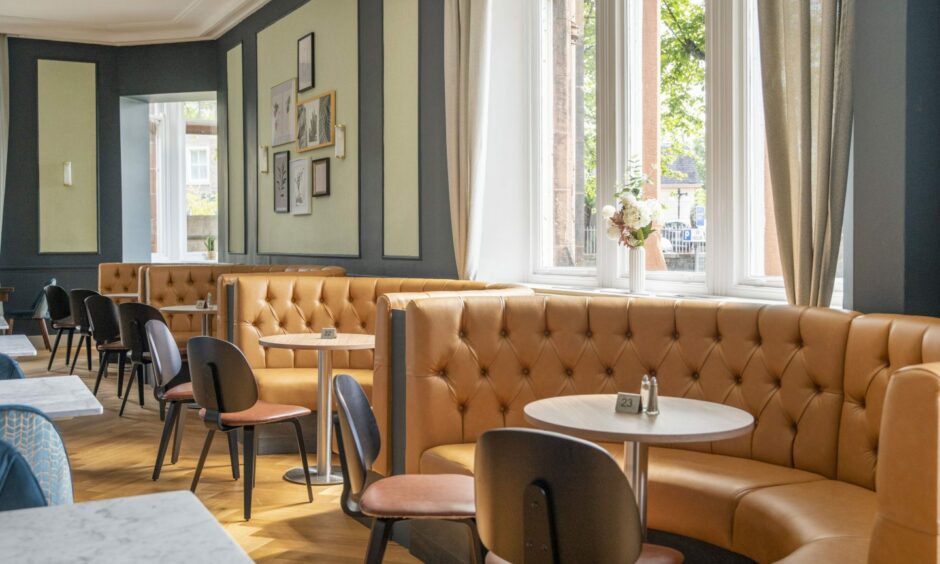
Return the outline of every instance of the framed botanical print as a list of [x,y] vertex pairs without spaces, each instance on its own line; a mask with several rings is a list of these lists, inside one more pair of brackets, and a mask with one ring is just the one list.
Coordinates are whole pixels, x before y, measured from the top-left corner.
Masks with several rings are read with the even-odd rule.
[[315,87],[315,58],[314,35],[312,32],[298,39],[297,46],[297,71],[298,91],[303,91]]
[[274,211],[277,213],[286,213],[290,211],[290,172],[289,167],[290,155],[290,151],[282,151],[274,154],[273,178],[274,182]]
[[335,91],[330,91],[302,102],[297,108],[297,131],[298,151],[302,152],[333,145],[334,141],[336,97]]
[[330,196],[330,158],[323,158],[312,161],[312,191],[314,197],[326,196]]
[[296,137],[296,123],[294,119],[296,111],[296,79],[291,79],[272,87],[271,92],[271,108],[272,146],[280,145],[293,142]]
[[290,181],[291,207],[293,215],[306,215],[311,214],[311,162],[309,158],[301,158],[290,161]]

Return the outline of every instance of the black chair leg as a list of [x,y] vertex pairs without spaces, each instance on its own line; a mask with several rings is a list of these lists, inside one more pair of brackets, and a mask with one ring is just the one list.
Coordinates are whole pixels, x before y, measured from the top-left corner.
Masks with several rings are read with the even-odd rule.
[[144,405],[144,390],[145,368],[145,364],[138,364],[138,396],[139,404],[142,408]]
[[72,350],[72,345],[74,333],[74,329],[68,329],[67,344],[65,363],[66,367],[70,365],[70,361]]
[[127,357],[127,353],[123,351],[119,353],[118,383],[117,388],[117,397],[121,398],[123,388],[124,376],[126,365]]
[[102,378],[107,371],[110,356],[108,352],[103,352],[101,355],[100,363],[98,372],[93,393],[96,397]]
[[58,329],[57,333],[51,353],[48,365],[46,370],[51,370],[62,335],[64,331],[63,329]]
[[215,433],[215,429],[209,429],[204,444],[196,469],[191,486],[191,491],[195,493],[204,465],[206,459],[210,449],[213,439]]
[[88,371],[92,371],[92,365],[91,336],[87,334],[86,339],[86,347],[87,367]]
[[176,464],[179,459],[180,449],[182,438],[185,428],[185,420],[188,409],[188,404],[181,404],[179,410],[175,428],[173,449],[171,457],[171,463]]
[[233,479],[238,480],[240,476],[239,465],[239,460],[237,440],[237,431],[232,431],[227,434],[232,470]]
[[81,352],[85,337],[81,334],[79,334],[79,338],[76,350],[74,352],[71,363],[70,368],[69,375],[74,374],[74,370],[80,356],[80,352]]
[[134,373],[138,365],[136,363],[132,365],[131,375],[128,381],[127,387],[121,406],[119,413],[119,417],[123,415],[133,385],[134,379]]
[[160,475],[166,452],[170,439],[171,434],[175,427],[176,418],[179,416],[180,402],[170,402],[168,417],[165,422],[163,431],[152,476],[152,480],[157,481]]
[[485,550],[480,539],[476,523],[474,519],[469,519],[462,522],[469,528],[469,536],[471,551],[471,564],[484,564],[485,560]]
[[244,478],[243,482],[244,492],[244,516],[246,521],[250,520],[251,513],[252,490],[254,483],[255,464],[254,447],[254,426],[247,426],[243,428],[244,430]]
[[383,559],[387,544],[391,534],[392,526],[395,521],[391,520],[375,518],[373,521],[365,560],[366,564],[381,564]]
[[166,415],[166,404],[165,400],[159,400],[159,411],[160,419],[161,421],[165,421]]
[[299,419],[292,419],[291,422],[294,427],[296,436],[298,443],[298,447],[303,469],[304,471],[309,501],[313,503],[313,493],[306,450],[305,447],[301,425]]

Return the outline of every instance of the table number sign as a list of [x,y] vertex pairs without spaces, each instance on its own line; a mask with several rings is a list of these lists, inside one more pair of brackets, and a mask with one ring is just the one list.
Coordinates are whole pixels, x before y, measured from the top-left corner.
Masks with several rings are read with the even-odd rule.
[[642,400],[640,394],[628,393],[621,392],[617,394],[616,401],[615,411],[619,413],[637,414],[642,411]]
[[337,339],[337,332],[336,328],[332,327],[325,327],[321,329],[321,333],[320,337],[323,339]]

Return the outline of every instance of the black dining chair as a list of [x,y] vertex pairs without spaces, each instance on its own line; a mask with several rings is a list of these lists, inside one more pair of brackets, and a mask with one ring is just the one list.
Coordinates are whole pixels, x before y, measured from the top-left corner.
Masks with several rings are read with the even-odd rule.
[[338,411],[336,415],[337,443],[342,465],[344,482],[341,502],[346,513],[356,517],[368,517],[373,519],[365,563],[377,564],[382,561],[394,523],[406,520],[443,520],[459,522],[467,526],[470,540],[472,562],[483,563],[483,553],[475,522],[474,497],[474,479],[468,476],[452,474],[403,474],[382,478],[370,471],[382,445],[376,420],[366,395],[361,386],[352,376],[341,374],[334,377],[333,384]]
[[151,365],[152,361],[145,331],[146,322],[155,320],[165,324],[165,319],[157,309],[147,304],[133,302],[118,304],[119,311],[122,341],[128,349],[128,356],[131,361],[131,369],[120,411],[119,416],[123,415],[135,378],[138,385],[138,398],[140,406],[144,406],[144,391],[145,369]]
[[193,387],[194,398],[201,407],[200,414],[208,430],[190,490],[195,492],[215,433],[219,431],[230,435],[239,429],[243,429],[244,489],[244,518],[250,520],[251,513],[252,491],[255,481],[256,451],[254,438],[256,426],[277,423],[290,423],[294,427],[307,486],[308,500],[313,502],[313,494],[302,430],[299,418],[312,414],[309,409],[301,406],[272,403],[259,399],[256,380],[249,364],[240,350],[231,343],[211,337],[192,337],[187,344],[188,360]]
[[85,305],[91,326],[91,333],[95,343],[95,347],[99,354],[99,368],[93,392],[96,396],[103,377],[107,376],[107,371],[113,356],[118,359],[118,385],[117,396],[121,396],[128,349],[123,343],[121,339],[119,311],[113,300],[105,296],[95,294],[85,299]]
[[46,350],[51,350],[51,344],[49,332],[46,323],[49,317],[48,305],[45,290],[45,286],[56,284],[56,278],[51,278],[39,292],[29,309],[19,310],[5,310],[4,314],[8,321],[9,329],[11,334],[16,320],[33,320],[37,322],[39,326]]
[[52,327],[57,333],[53,346],[47,369],[51,370],[62,335],[66,332],[67,336],[65,365],[69,367],[73,336],[76,326],[72,318],[69,294],[62,287],[52,284],[44,288]]
[[503,428],[486,431],[477,441],[474,468],[476,487],[477,524],[483,544],[489,549],[488,562],[537,563],[584,563],[605,562],[679,564],[684,558],[682,554],[668,547],[644,544],[638,509],[633,492],[622,469],[604,449],[590,442],[555,433],[526,429]]
[[69,292],[69,301],[72,314],[72,319],[75,324],[75,330],[79,336],[79,340],[76,347],[69,373],[73,373],[81,352],[83,344],[85,345],[87,360],[87,369],[92,371],[92,344],[91,325],[87,310],[85,307],[85,299],[91,296],[100,295],[98,292],[88,289],[74,289]]

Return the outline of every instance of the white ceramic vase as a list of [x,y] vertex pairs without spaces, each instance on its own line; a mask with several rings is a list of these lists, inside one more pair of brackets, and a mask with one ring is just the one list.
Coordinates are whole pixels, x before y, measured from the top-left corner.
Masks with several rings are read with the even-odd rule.
[[630,288],[631,293],[641,294],[646,292],[646,256],[645,247],[629,247],[629,266]]

